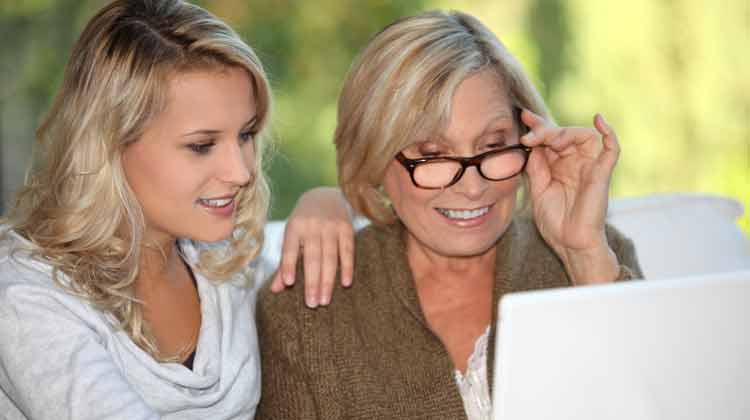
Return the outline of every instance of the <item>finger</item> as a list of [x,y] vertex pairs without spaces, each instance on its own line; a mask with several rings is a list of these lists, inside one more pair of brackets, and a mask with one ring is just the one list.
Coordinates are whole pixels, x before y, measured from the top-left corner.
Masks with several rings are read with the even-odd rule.
[[521,137],[521,143],[530,147],[534,147],[543,143],[543,140],[549,136],[549,131],[557,128],[554,124],[529,110],[524,109],[521,114],[522,122],[530,129],[527,133]]
[[282,249],[281,261],[279,269],[281,279],[286,286],[292,286],[295,281],[296,266],[298,258],[299,250],[302,244],[297,233],[297,229],[289,222],[285,228]]
[[603,151],[597,160],[604,168],[606,170],[611,173],[615,166],[619,158],[620,152],[620,145],[616,134],[613,128],[609,125],[601,114],[596,114],[594,118],[594,125],[603,138]]
[[314,308],[318,306],[319,301],[321,262],[321,239],[316,240],[310,240],[308,244],[306,240],[303,252],[305,282],[304,286],[305,290],[305,299],[307,306]]
[[548,127],[538,131],[533,139],[528,141],[536,146],[545,146],[563,155],[566,155],[577,152],[572,146],[584,146],[583,150],[587,155],[596,156],[599,150],[597,132],[591,128],[577,127]]
[[339,247],[339,253],[341,268],[341,282],[343,287],[350,287],[352,283],[354,262],[354,232],[350,224],[339,231],[338,243]]
[[524,108],[521,113],[521,120],[528,128],[532,130],[536,128],[541,128],[550,125],[548,121],[541,116],[528,109]]
[[543,152],[544,155],[549,166],[551,166],[561,157],[560,153],[559,153],[551,148],[547,147],[539,147],[536,149],[538,149]]
[[270,290],[274,293],[278,293],[284,290],[285,286],[282,280],[281,272],[282,271],[278,270],[274,273],[270,286]]
[[322,253],[321,270],[319,299],[319,303],[324,306],[329,303],[333,292],[333,288],[338,260],[337,234],[331,233],[322,237]]
[[545,190],[551,179],[551,174],[549,164],[545,155],[546,150],[543,148],[535,148],[532,151],[526,166],[526,171],[528,175],[530,192],[532,198],[537,197]]

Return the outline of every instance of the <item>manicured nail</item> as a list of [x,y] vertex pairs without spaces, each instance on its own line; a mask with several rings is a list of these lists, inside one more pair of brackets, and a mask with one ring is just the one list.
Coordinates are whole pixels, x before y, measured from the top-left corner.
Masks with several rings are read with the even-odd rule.
[[312,297],[306,299],[306,305],[310,308],[316,308],[318,305],[317,299],[316,299]]
[[342,285],[345,287],[350,287],[352,283],[352,279],[348,277],[343,279],[342,280]]
[[283,282],[288,286],[294,285],[293,284],[293,276],[287,273],[283,275]]
[[320,300],[320,305],[323,306],[327,306],[329,303],[329,298],[326,296],[322,296]]
[[611,127],[602,114],[598,113],[595,115],[598,116],[608,135],[611,131]]

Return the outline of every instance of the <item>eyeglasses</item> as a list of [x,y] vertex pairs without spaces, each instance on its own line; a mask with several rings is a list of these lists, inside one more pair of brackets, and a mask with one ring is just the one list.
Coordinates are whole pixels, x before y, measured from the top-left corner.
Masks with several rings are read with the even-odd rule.
[[450,187],[460,180],[467,168],[475,166],[482,177],[490,181],[500,181],[509,179],[524,171],[531,149],[521,144],[516,144],[496,150],[492,150],[472,157],[452,157],[446,156],[411,159],[405,157],[401,151],[394,157],[409,171],[412,182],[416,187],[426,189],[440,189]]

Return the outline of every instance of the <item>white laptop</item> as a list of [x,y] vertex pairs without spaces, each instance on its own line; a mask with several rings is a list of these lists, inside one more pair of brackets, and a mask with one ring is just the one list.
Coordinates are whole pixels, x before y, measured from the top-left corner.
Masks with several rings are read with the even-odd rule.
[[504,296],[499,306],[500,313],[494,372],[493,407],[495,420],[573,419],[578,420],[660,419],[691,420],[750,420],[750,270],[706,276],[654,281],[636,281],[617,284],[516,293]]

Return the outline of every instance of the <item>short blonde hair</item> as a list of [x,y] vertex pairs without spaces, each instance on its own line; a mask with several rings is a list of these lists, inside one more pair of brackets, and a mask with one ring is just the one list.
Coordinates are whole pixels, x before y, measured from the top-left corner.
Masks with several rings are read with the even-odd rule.
[[507,93],[512,105],[529,109],[546,118],[550,118],[546,105],[518,62],[495,35],[475,17],[459,12],[430,11],[394,22],[376,35],[354,61],[347,75],[338,103],[338,123],[335,135],[339,183],[343,192],[356,211],[377,223],[387,224],[395,221],[395,215],[387,205],[379,189],[387,167],[398,152],[421,137],[437,133],[447,125],[453,94],[460,83],[470,75],[488,69],[495,72]]
[[[169,81],[183,71],[243,68],[253,82],[259,131],[268,123],[271,105],[271,93],[264,69],[254,51],[226,24],[203,9],[179,0],[118,0],[107,5],[90,20],[74,47],[65,71],[63,83],[48,115],[36,134],[42,152],[41,161],[28,177],[5,221],[33,244],[32,252],[53,265],[57,282],[115,317],[136,344],[158,358],[158,350],[144,323],[142,305],[135,298],[133,284],[138,275],[145,223],[140,205],[126,181],[121,163],[121,154],[126,147],[139,139],[148,125],[166,106]],[[198,270],[219,282],[248,267],[249,261],[257,256],[261,249],[269,199],[269,189],[262,170],[263,135],[257,139],[254,181],[239,194],[234,235],[222,246],[203,249]],[[57,272],[64,272],[70,280],[68,285],[59,281]]]

